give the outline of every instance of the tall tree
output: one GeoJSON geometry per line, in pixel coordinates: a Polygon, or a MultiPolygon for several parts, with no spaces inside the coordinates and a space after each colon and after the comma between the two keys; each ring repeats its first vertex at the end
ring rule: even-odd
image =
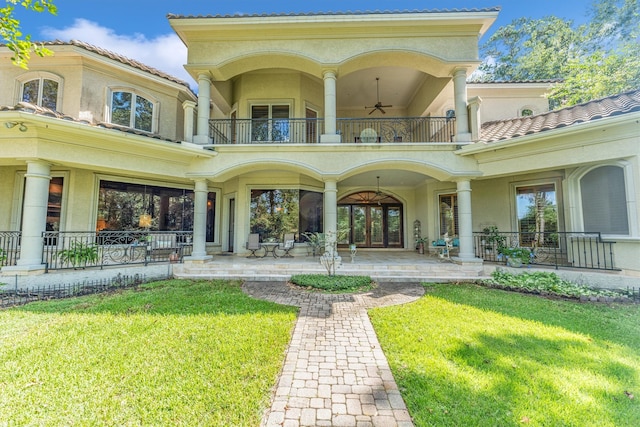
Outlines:
{"type": "Polygon", "coordinates": [[[576,27],[573,22],[552,16],[536,20],[525,18],[516,19],[511,23],[498,29],[480,50],[484,60],[475,78],[486,81],[503,80],[507,81],[524,80],[562,79],[548,95],[552,106],[568,106],[640,87],[640,11],[638,5],[639,0],[595,0],[589,11],[590,22],[576,27]]]}
{"type": "Polygon", "coordinates": [[[23,68],[27,69],[31,54],[33,52],[40,56],[50,55],[51,51],[47,49],[42,45],[31,41],[31,36],[22,34],[20,27],[20,22],[15,16],[15,9],[16,5],[22,6],[27,10],[38,12],[47,12],[53,15],[57,14],[57,9],[52,0],[6,0],[6,6],[0,9],[0,34],[5,44],[14,54],[11,59],[13,64],[23,68]]]}

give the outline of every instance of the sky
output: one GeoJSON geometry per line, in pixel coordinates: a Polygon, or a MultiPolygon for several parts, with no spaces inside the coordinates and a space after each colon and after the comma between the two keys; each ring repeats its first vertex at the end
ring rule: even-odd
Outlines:
{"type": "Polygon", "coordinates": [[[242,0],[111,0],[107,1],[89,0],[53,0],[59,10],[56,16],[45,13],[24,12],[17,9],[23,34],[31,34],[32,40],[41,41],[57,40],[67,41],[75,39],[106,49],[136,60],[187,81],[193,87],[194,83],[182,66],[186,63],[186,48],[171,28],[166,16],[170,13],[181,15],[217,15],[365,11],[389,11],[451,9],[502,7],[499,17],[481,41],[485,41],[493,31],[519,17],[539,18],[552,15],[571,20],[578,24],[588,21],[587,12],[593,0],[430,0],[416,1],[396,0],[342,1],[242,0]]]}

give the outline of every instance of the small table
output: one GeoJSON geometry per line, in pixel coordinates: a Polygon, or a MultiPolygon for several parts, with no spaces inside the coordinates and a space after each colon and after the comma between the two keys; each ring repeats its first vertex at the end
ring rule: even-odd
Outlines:
{"type": "Polygon", "coordinates": [[[279,242],[264,242],[260,244],[265,248],[265,253],[263,257],[263,258],[267,256],[270,252],[274,258],[278,258],[279,257],[275,251],[276,249],[280,244],[279,242]]]}

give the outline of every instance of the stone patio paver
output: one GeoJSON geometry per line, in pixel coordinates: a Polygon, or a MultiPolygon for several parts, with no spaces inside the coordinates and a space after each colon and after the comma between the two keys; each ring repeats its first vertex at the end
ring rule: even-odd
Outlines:
{"type": "Polygon", "coordinates": [[[409,427],[413,425],[367,313],[368,308],[408,303],[414,301],[424,294],[424,288],[416,283],[383,283],[370,292],[359,294],[326,294],[299,290],[284,283],[270,282],[248,282],[243,285],[243,291],[252,297],[301,308],[287,353],[286,359],[272,399],[272,404],[262,420],[262,427],[285,426],[370,426],[409,427]]]}

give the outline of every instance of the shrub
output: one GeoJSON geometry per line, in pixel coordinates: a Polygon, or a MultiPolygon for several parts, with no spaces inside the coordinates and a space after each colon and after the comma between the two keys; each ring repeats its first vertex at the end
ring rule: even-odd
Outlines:
{"type": "Polygon", "coordinates": [[[368,276],[348,276],[334,275],[330,276],[317,274],[301,274],[291,276],[290,282],[296,285],[330,292],[354,292],[368,290],[372,288],[372,279],[368,276]]]}

